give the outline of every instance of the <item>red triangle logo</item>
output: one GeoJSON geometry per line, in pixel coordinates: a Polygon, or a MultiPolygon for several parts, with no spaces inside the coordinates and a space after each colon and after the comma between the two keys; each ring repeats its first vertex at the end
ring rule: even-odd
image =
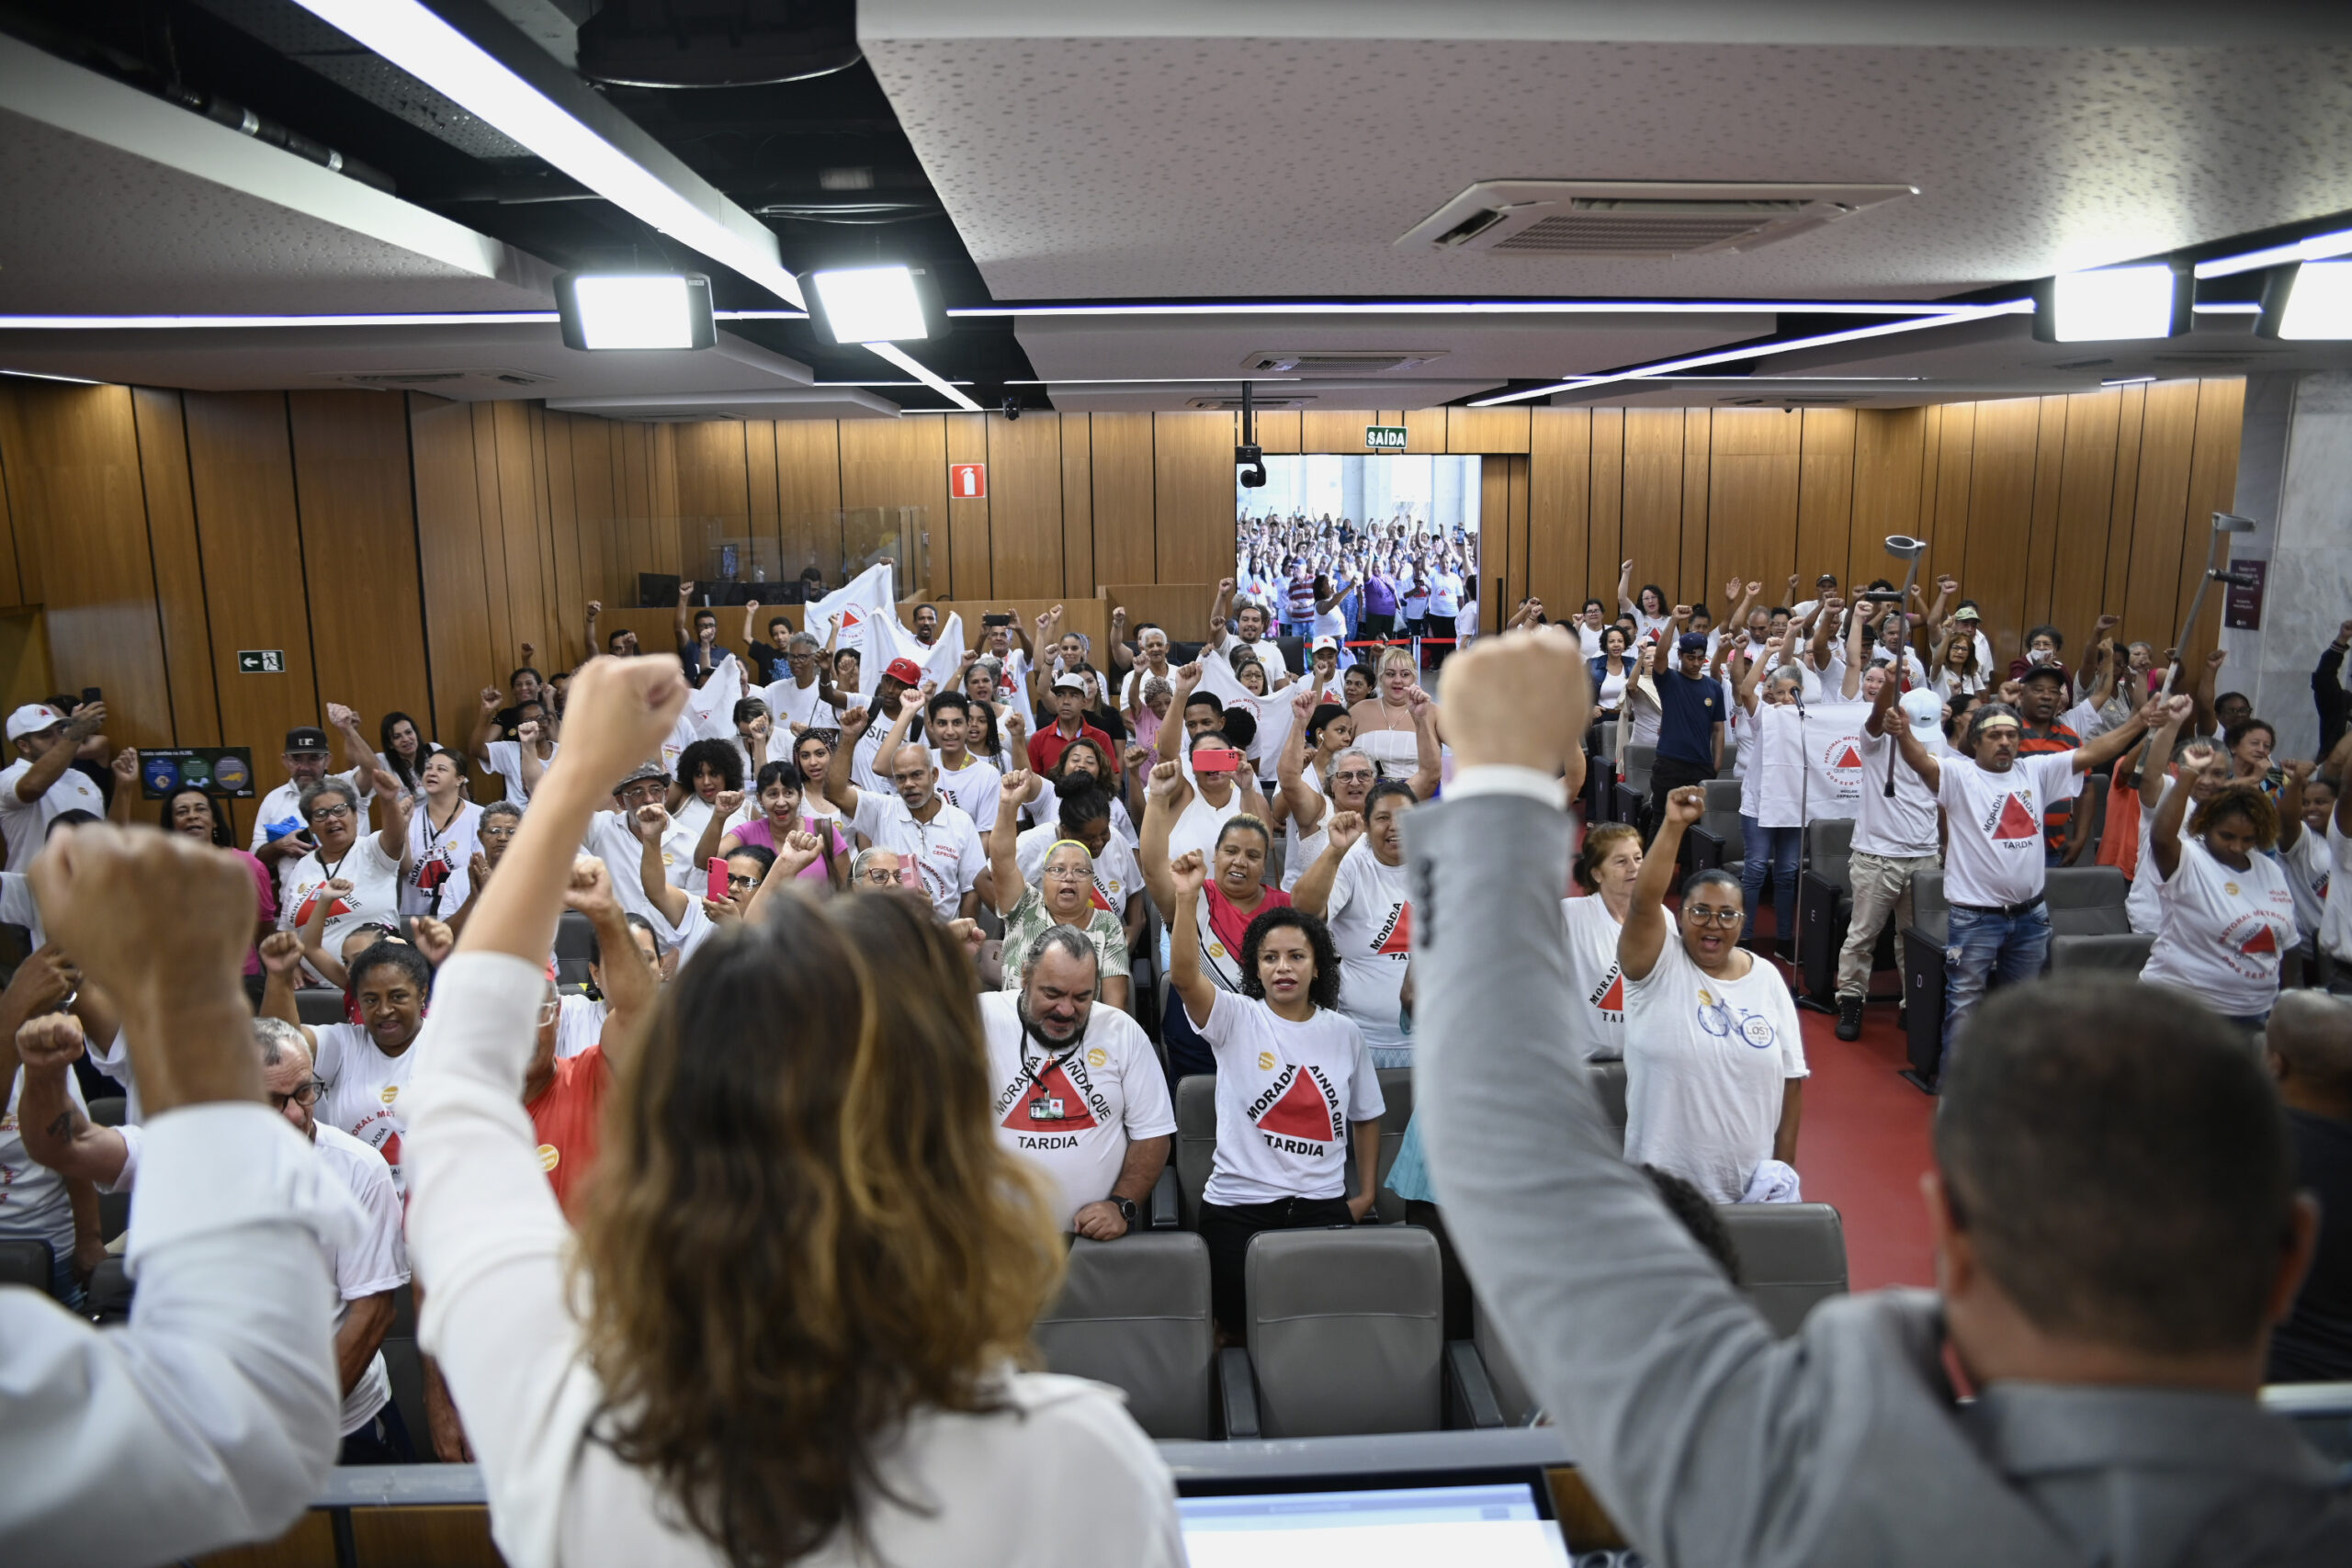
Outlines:
{"type": "Polygon", "coordinates": [[[2041,829],[2030,812],[2015,794],[2007,795],[1991,836],[1995,840],[2011,840],[2040,838],[2041,829]]]}
{"type": "Polygon", "coordinates": [[[863,624],[863,618],[854,608],[844,607],[839,621],[839,629],[846,631],[856,628],[863,624]]]}
{"type": "Polygon", "coordinates": [[[1621,1012],[1624,1010],[1624,990],[1623,974],[1612,966],[1607,988],[1592,1002],[1597,1010],[1607,1012],[1621,1012]]]}
{"type": "Polygon", "coordinates": [[[1398,905],[1393,927],[1375,952],[1381,955],[1409,954],[1411,942],[1411,908],[1409,903],[1398,905]]]}
{"type": "Polygon", "coordinates": [[[1856,749],[1849,745],[1842,752],[1832,764],[1833,768],[1841,770],[1860,768],[1862,763],[1856,749]]]}
{"type": "MultiPolygon", "coordinates": [[[[294,929],[298,929],[311,921],[316,902],[316,894],[315,890],[298,906],[294,918],[294,929]]],[[[327,919],[333,919],[354,913],[352,906],[338,897],[327,911],[327,919]]]]}
{"type": "Polygon", "coordinates": [[[1107,912],[1114,912],[1108,900],[1099,884],[1090,884],[1090,898],[1092,908],[1107,912]]]}
{"type": "Polygon", "coordinates": [[[1258,1120],[1258,1126],[1267,1134],[1321,1143],[1330,1143],[1337,1139],[1328,1102],[1309,1073],[1293,1068],[1289,1086],[1258,1120]]]}
{"type": "Polygon", "coordinates": [[[2274,954],[2279,952],[2272,927],[2266,923],[2258,927],[2255,932],[2238,950],[2244,955],[2274,954]]]}
{"type": "Polygon", "coordinates": [[[1059,1064],[1052,1065],[1036,1086],[1019,1094],[1001,1124],[1007,1130],[1040,1134],[1067,1134],[1091,1129],[1099,1125],[1083,1096],[1079,1093],[1059,1064]],[[1060,1100],[1061,1116],[1039,1118],[1032,1116],[1032,1109],[1041,1100],[1060,1100]]]}

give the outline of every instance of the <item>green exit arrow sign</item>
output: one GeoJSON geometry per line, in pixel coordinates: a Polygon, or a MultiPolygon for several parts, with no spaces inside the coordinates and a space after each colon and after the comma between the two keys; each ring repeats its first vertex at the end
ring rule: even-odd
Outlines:
{"type": "Polygon", "coordinates": [[[1402,451],[1408,447],[1408,429],[1401,425],[1370,425],[1365,429],[1365,445],[1367,449],[1402,451]]]}
{"type": "Polygon", "coordinates": [[[242,673],[283,673],[286,670],[284,650],[270,649],[237,650],[238,668],[242,673]]]}

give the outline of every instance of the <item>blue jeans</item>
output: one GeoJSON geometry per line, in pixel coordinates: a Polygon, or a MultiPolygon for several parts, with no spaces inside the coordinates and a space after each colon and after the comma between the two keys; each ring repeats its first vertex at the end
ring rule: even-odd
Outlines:
{"type": "Polygon", "coordinates": [[[1763,829],[1754,818],[1743,816],[1744,861],[1742,880],[1745,912],[1742,939],[1753,937],[1761,892],[1768,872],[1772,879],[1777,936],[1784,953],[1793,954],[1795,932],[1795,907],[1802,839],[1801,827],[1763,829]]]}
{"type": "Polygon", "coordinates": [[[1944,1035],[1938,1076],[1951,1064],[1957,1036],[1994,980],[2006,987],[2036,979],[2044,967],[2052,934],[2047,905],[2038,905],[2025,914],[2010,917],[1999,912],[1951,908],[1948,919],[1944,1035]]]}

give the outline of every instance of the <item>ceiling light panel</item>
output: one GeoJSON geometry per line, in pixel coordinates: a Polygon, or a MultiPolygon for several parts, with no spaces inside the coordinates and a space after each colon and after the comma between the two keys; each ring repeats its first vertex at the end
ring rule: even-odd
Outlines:
{"type": "Polygon", "coordinates": [[[930,336],[922,300],[910,268],[900,265],[862,268],[819,271],[808,275],[822,325],[839,344],[921,341],[930,336]]]}
{"type": "Polygon", "coordinates": [[[2285,286],[2286,297],[2277,317],[2276,337],[2285,340],[2352,340],[2352,261],[2301,262],[2285,286]]]}
{"type": "Polygon", "coordinates": [[[2186,328],[2188,284],[2180,272],[2166,263],[2106,268],[2058,275],[2046,286],[2045,298],[2037,313],[2036,335],[2052,342],[2108,342],[2169,337],[2186,328]]]}
{"type": "Polygon", "coordinates": [[[566,345],[584,350],[686,350],[710,347],[714,341],[708,278],[702,275],[612,275],[568,274],[559,279],[557,289],[566,345]]]}

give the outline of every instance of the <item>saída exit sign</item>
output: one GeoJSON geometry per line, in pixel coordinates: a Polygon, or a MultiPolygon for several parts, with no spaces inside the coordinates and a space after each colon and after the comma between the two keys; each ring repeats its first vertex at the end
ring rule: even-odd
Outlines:
{"type": "Polygon", "coordinates": [[[1368,450],[1402,452],[1408,447],[1408,429],[1402,425],[1369,425],[1365,431],[1365,446],[1368,450]]]}

